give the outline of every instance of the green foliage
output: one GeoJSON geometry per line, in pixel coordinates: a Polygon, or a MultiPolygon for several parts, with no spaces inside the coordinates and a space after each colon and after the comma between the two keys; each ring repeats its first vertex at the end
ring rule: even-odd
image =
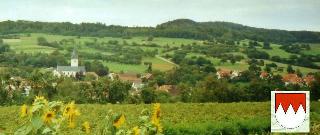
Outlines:
{"type": "Polygon", "coordinates": [[[295,71],[290,64],[289,66],[288,64],[286,71],[287,69],[287,73],[295,73],[295,71]]]}
{"type": "Polygon", "coordinates": [[[9,52],[10,50],[10,46],[7,44],[1,44],[0,42],[0,53],[9,52]]]}
{"type": "Polygon", "coordinates": [[[167,37],[184,38],[203,39],[212,40],[213,38],[220,39],[235,40],[239,40],[247,38],[253,40],[275,42],[279,43],[288,42],[319,42],[319,33],[315,32],[299,31],[270,30],[266,30],[266,29],[249,27],[238,24],[226,22],[196,22],[191,20],[185,19],[178,19],[176,20],[170,21],[159,25],[155,28],[145,27],[131,27],[115,26],[113,25],[109,26],[99,23],[83,23],[79,24],[63,23],[34,22],[26,21],[4,21],[0,23],[0,28],[1,34],[33,32],[33,33],[37,32],[59,34],[66,35],[81,36],[114,37],[139,36],[147,36],[152,35],[158,37],[167,37]],[[64,28],[73,28],[70,30],[64,28]],[[33,27],[33,25],[37,25],[37,27],[33,27]]]}
{"type": "Polygon", "coordinates": [[[109,93],[108,91],[109,97],[109,101],[112,103],[116,103],[120,102],[120,103],[124,101],[127,97],[129,93],[129,91],[131,88],[131,87],[130,83],[119,81],[121,80],[115,80],[111,82],[109,88],[109,93]]]}
{"type": "Polygon", "coordinates": [[[87,71],[95,72],[96,73],[100,76],[104,76],[108,75],[109,71],[109,68],[107,66],[103,65],[103,63],[97,60],[93,60],[95,61],[89,62],[90,61],[85,62],[84,66],[85,66],[87,71]]]}
{"type": "MultiPolygon", "coordinates": [[[[68,121],[72,123],[74,123],[75,116],[72,116],[72,121],[70,121],[70,116],[68,119],[68,115],[74,115],[72,111],[77,111],[73,108],[65,109],[70,105],[64,106],[65,105],[61,102],[57,102],[55,101],[49,102],[43,97],[36,97],[32,105],[32,107],[28,107],[24,104],[21,108],[21,116],[24,124],[18,129],[16,130],[15,135],[20,135],[41,134],[57,134],[62,133],[60,129],[64,121],[68,121]]],[[[79,114],[74,114],[77,115],[79,114]]]]}
{"type": "Polygon", "coordinates": [[[148,87],[143,89],[142,88],[141,95],[141,96],[144,102],[145,103],[149,104],[155,101],[156,95],[154,89],[152,87],[148,87]]]}
{"type": "Polygon", "coordinates": [[[263,49],[272,49],[269,42],[264,42],[263,45],[263,49]]]}

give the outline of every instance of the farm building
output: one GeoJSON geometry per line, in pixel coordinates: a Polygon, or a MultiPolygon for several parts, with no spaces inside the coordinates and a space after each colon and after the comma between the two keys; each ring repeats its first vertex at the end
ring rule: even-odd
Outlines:
{"type": "Polygon", "coordinates": [[[57,67],[53,72],[54,76],[58,76],[59,77],[63,76],[70,77],[76,77],[77,74],[80,74],[85,75],[86,71],[84,66],[78,66],[78,56],[76,50],[74,49],[71,56],[71,66],[57,66],[57,67]]]}
{"type": "Polygon", "coordinates": [[[310,86],[315,79],[313,75],[307,75],[304,77],[303,78],[298,76],[297,74],[287,74],[283,76],[282,81],[286,84],[284,85],[294,84],[303,85],[310,86]]]}
{"type": "Polygon", "coordinates": [[[132,83],[132,88],[136,90],[141,89],[144,85],[141,78],[138,77],[137,74],[129,73],[124,73],[120,74],[110,73],[108,76],[111,80],[118,79],[122,81],[126,81],[132,83]]]}
{"type": "Polygon", "coordinates": [[[314,80],[315,82],[315,79],[313,75],[308,75],[304,77],[303,76],[303,80],[307,86],[310,86],[311,85],[314,80]]]}
{"type": "Polygon", "coordinates": [[[180,94],[180,91],[178,90],[176,85],[162,85],[158,87],[157,88],[158,91],[166,92],[173,96],[176,96],[180,94]]]}
{"type": "Polygon", "coordinates": [[[218,79],[227,78],[229,78],[233,79],[240,76],[241,74],[242,73],[238,71],[234,71],[226,69],[219,69],[216,74],[218,79]]]}
{"type": "Polygon", "coordinates": [[[271,75],[267,72],[263,71],[261,72],[259,77],[262,79],[267,79],[271,77],[271,75]]]}
{"type": "Polygon", "coordinates": [[[284,85],[295,84],[302,84],[303,83],[303,79],[296,74],[287,74],[283,76],[282,81],[286,84],[284,85]]]}

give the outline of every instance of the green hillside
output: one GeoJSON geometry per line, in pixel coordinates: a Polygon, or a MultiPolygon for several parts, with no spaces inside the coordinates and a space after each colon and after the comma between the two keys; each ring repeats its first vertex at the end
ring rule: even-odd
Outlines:
{"type": "Polygon", "coordinates": [[[292,31],[269,29],[257,28],[229,22],[197,22],[187,19],[178,19],[160,24],[156,27],[133,27],[117,26],[113,25],[107,26],[101,23],[89,23],[73,24],[68,22],[60,23],[39,22],[25,21],[6,21],[0,22],[0,34],[25,33],[43,33],[64,35],[102,37],[125,37],[148,36],[152,35],[158,37],[180,38],[210,40],[216,39],[231,40],[239,40],[248,39],[262,41],[266,41],[278,43],[297,42],[320,42],[320,32],[300,31],[292,31]]]}

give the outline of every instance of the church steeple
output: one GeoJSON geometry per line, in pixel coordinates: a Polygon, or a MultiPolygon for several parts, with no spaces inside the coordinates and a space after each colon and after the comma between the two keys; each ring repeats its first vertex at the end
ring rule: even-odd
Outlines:
{"type": "Polygon", "coordinates": [[[72,53],[71,56],[71,66],[76,67],[78,67],[78,57],[76,49],[74,48],[72,53]]]}
{"type": "Polygon", "coordinates": [[[76,49],[74,47],[71,57],[71,59],[78,59],[78,57],[76,49]]]}

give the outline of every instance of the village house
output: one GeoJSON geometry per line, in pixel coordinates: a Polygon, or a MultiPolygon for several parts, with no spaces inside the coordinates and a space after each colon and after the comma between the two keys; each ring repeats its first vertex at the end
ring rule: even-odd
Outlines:
{"type": "MultiPolygon", "coordinates": [[[[20,77],[10,77],[10,82],[9,80],[8,86],[7,84],[5,88],[9,93],[13,94],[11,93],[16,90],[20,90],[24,92],[21,94],[23,94],[27,96],[29,95],[31,88],[31,87],[28,81],[27,80],[20,77]]],[[[4,80],[2,83],[3,84],[5,84],[4,80]]]]}
{"type": "Polygon", "coordinates": [[[283,76],[282,79],[282,81],[286,84],[284,85],[295,84],[299,84],[299,85],[303,84],[303,79],[296,74],[287,74],[283,76]]]}
{"type": "Polygon", "coordinates": [[[310,86],[311,85],[314,80],[315,82],[315,79],[313,75],[308,75],[304,77],[303,76],[303,80],[305,84],[305,85],[310,86]]]}
{"type": "Polygon", "coordinates": [[[218,79],[227,78],[229,78],[233,79],[240,76],[241,74],[242,73],[238,71],[234,71],[226,69],[219,69],[216,74],[218,79]]]}
{"type": "Polygon", "coordinates": [[[271,77],[271,75],[267,72],[263,71],[261,72],[259,77],[262,79],[267,79],[271,77]]]}
{"type": "Polygon", "coordinates": [[[144,81],[148,81],[147,80],[153,79],[153,75],[151,73],[147,73],[145,74],[140,78],[144,81]]]}
{"type": "Polygon", "coordinates": [[[232,71],[231,70],[221,69],[219,70],[218,70],[216,74],[218,79],[227,78],[229,78],[231,75],[232,71]]]}
{"type": "Polygon", "coordinates": [[[86,73],[85,67],[83,66],[78,66],[78,56],[76,50],[74,49],[71,56],[71,65],[69,66],[57,66],[57,68],[53,71],[53,75],[59,77],[63,76],[70,77],[76,77],[77,74],[85,75],[86,73]]]}
{"type": "Polygon", "coordinates": [[[234,72],[233,70],[230,78],[233,79],[240,76],[241,74],[241,72],[234,70],[234,72]]]}
{"type": "Polygon", "coordinates": [[[171,96],[176,96],[180,94],[180,92],[177,88],[176,85],[162,85],[156,88],[158,89],[156,90],[169,93],[171,96]]]}
{"type": "Polygon", "coordinates": [[[137,74],[131,73],[125,73],[119,74],[111,73],[107,76],[112,80],[119,78],[118,79],[120,80],[129,82],[133,85],[131,85],[133,89],[137,90],[141,89],[144,85],[141,78],[138,77],[137,74]]]}
{"type": "Polygon", "coordinates": [[[115,73],[109,73],[108,76],[109,79],[113,81],[114,80],[117,78],[117,74],[115,73]]]}

